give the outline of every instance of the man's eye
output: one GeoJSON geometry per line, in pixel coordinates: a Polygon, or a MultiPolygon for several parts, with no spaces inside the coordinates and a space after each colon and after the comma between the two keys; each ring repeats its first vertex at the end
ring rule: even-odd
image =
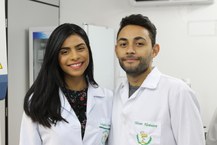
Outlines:
{"type": "Polygon", "coordinates": [[[145,45],[143,44],[145,43],[138,42],[137,41],[136,46],[140,47],[145,45]]]}
{"type": "Polygon", "coordinates": [[[120,43],[119,46],[124,48],[125,47],[128,45],[125,43],[120,43]]]}

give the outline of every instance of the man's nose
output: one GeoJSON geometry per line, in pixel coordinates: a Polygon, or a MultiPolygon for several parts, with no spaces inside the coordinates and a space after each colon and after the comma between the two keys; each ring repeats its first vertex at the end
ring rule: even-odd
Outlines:
{"type": "Polygon", "coordinates": [[[128,46],[127,49],[127,54],[134,54],[135,52],[134,46],[132,44],[128,46]]]}

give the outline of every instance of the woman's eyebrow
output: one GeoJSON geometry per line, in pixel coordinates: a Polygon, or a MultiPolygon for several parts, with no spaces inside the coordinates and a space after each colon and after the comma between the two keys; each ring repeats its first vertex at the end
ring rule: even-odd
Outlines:
{"type": "Polygon", "coordinates": [[[86,44],[85,43],[82,43],[78,44],[74,47],[76,48],[82,46],[86,46],[86,44]]]}
{"type": "Polygon", "coordinates": [[[59,49],[69,49],[69,47],[65,46],[67,47],[62,47],[59,49]]]}

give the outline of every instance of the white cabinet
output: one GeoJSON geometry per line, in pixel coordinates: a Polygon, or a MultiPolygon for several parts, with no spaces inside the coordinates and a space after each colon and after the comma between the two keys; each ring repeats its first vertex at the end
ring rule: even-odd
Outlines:
{"type": "Polygon", "coordinates": [[[114,84],[115,64],[114,54],[115,44],[115,33],[113,29],[108,27],[102,26],[90,25],[88,24],[83,26],[88,35],[92,52],[94,64],[94,77],[96,81],[100,86],[108,88],[113,90],[115,82],[114,84]]]}

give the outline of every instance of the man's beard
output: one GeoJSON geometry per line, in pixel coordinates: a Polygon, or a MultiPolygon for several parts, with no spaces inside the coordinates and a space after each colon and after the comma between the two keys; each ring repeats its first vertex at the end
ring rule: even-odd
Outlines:
{"type": "Polygon", "coordinates": [[[141,62],[136,66],[128,66],[126,67],[123,62],[124,58],[120,60],[119,58],[119,63],[122,68],[126,73],[127,75],[134,76],[138,76],[144,73],[148,70],[150,63],[152,60],[151,56],[150,55],[146,58],[140,57],[137,59],[141,62]]]}

